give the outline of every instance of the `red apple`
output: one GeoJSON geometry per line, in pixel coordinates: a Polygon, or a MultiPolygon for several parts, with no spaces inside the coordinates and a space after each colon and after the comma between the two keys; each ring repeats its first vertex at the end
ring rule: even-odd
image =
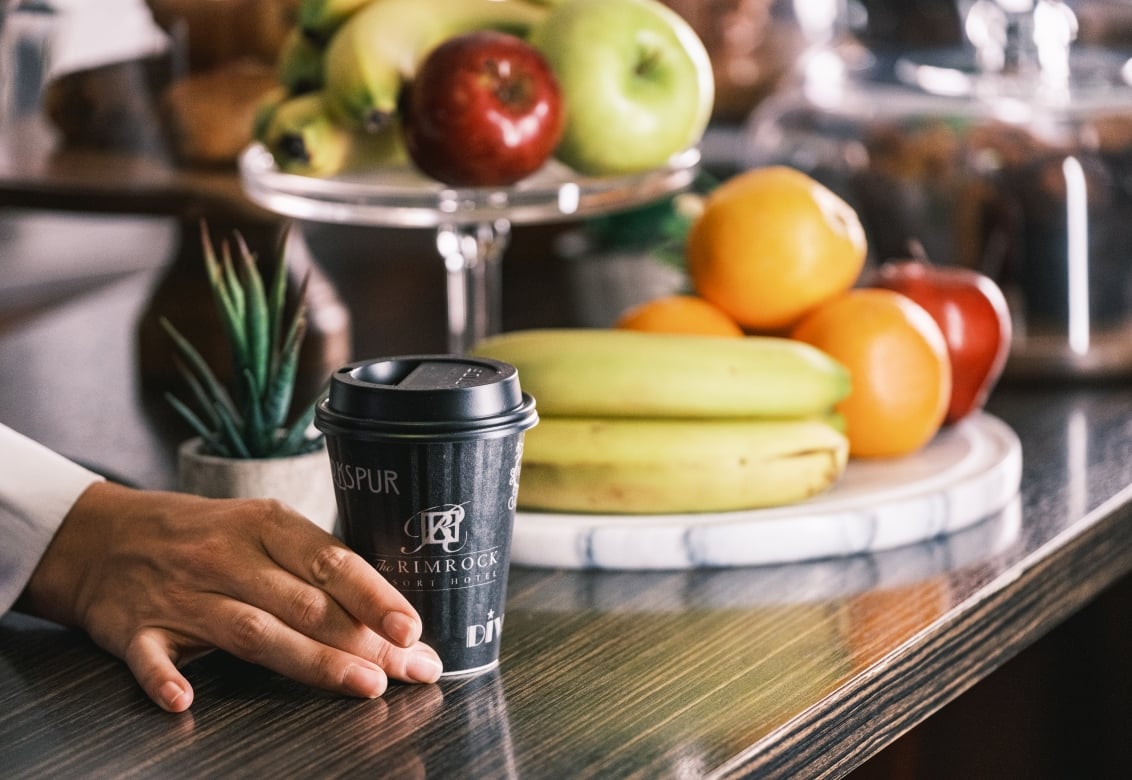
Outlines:
{"type": "Polygon", "coordinates": [[[494,31],[482,30],[447,38],[426,56],[408,87],[403,119],[406,149],[419,170],[444,183],[456,186],[501,186],[515,183],[540,168],[554,151],[564,127],[562,101],[558,83],[546,59],[538,50],[518,37],[494,31]]]}
{"type": "Polygon", "coordinates": [[[903,293],[926,309],[939,325],[945,337],[952,366],[953,388],[945,423],[954,423],[983,406],[1002,373],[1009,353],[1012,331],[1010,312],[1002,291],[992,279],[972,269],[956,266],[937,266],[923,259],[889,261],[882,265],[870,282],[874,286],[887,288],[903,293]]]}

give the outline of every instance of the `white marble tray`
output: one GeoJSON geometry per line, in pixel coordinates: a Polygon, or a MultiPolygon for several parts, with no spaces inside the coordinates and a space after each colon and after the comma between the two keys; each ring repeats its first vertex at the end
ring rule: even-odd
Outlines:
{"type": "MultiPolygon", "coordinates": [[[[969,527],[922,542],[871,553],[747,567],[719,567],[653,571],[631,570],[559,570],[553,595],[540,592],[537,605],[530,608],[545,612],[589,610],[612,613],[671,612],[675,605],[685,609],[709,608],[720,609],[785,606],[848,598],[871,591],[913,587],[935,580],[946,581],[968,567],[980,566],[981,576],[1000,571],[1012,558],[999,556],[1022,537],[1021,494],[1014,495],[1003,509],[969,527]]],[[[511,570],[535,572],[537,567],[519,567],[511,570]]]]}
{"type": "Polygon", "coordinates": [[[931,539],[971,526],[1003,509],[1018,492],[1022,468],[1021,444],[1012,429],[993,416],[981,412],[941,432],[923,451],[900,459],[851,462],[840,482],[830,491],[804,503],[779,508],[720,513],[656,515],[569,514],[519,511],[516,515],[511,560],[518,565],[572,569],[656,570],[759,565],[800,561],[880,551],[931,539]]]}

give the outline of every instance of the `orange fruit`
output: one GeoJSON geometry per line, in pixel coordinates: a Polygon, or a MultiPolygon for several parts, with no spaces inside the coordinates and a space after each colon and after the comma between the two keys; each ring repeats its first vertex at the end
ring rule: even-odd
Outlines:
{"type": "Polygon", "coordinates": [[[927,311],[908,297],[892,290],[856,288],[821,306],[798,323],[789,335],[819,348],[843,364],[850,371],[852,391],[836,408],[844,416],[851,457],[892,457],[912,453],[927,444],[941,427],[948,407],[952,380],[951,367],[943,333],[927,311]]]}
{"type": "Polygon", "coordinates": [[[866,258],[867,241],[856,211],[822,184],[796,169],[780,166],[751,169],[731,177],[709,195],[689,231],[686,249],[687,269],[695,291],[751,331],[783,331],[817,306],[852,287],[860,276],[866,258]]]}
{"type": "Polygon", "coordinates": [[[737,323],[720,309],[702,298],[690,295],[669,295],[643,302],[625,311],[616,322],[616,328],[631,330],[672,333],[729,336],[744,336],[743,331],[737,323]]]}

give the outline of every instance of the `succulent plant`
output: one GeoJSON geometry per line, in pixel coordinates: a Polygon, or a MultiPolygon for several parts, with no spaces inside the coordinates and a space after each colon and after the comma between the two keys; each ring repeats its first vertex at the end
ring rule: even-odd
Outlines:
{"type": "Polygon", "coordinates": [[[221,242],[219,258],[203,223],[201,237],[209,286],[225,329],[233,361],[232,387],[227,389],[194,346],[164,317],[160,322],[171,338],[177,351],[177,367],[192,393],[196,409],[168,392],[165,398],[202,438],[202,450],[208,454],[241,459],[281,457],[313,451],[322,445],[323,436],[311,427],[316,402],[312,402],[296,419],[288,421],[298,365],[299,352],[307,328],[306,277],[302,281],[294,310],[285,321],[287,281],[284,241],[280,243],[271,289],[266,289],[254,255],[239,232],[233,231],[234,254],[228,241],[221,242]]]}

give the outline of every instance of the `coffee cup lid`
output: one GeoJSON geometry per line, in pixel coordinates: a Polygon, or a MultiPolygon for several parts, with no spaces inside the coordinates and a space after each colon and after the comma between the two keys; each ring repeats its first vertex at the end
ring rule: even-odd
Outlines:
{"type": "Polygon", "coordinates": [[[487,358],[450,355],[412,355],[360,361],[343,366],[332,375],[328,395],[316,409],[316,426],[325,433],[362,433],[404,435],[449,435],[463,433],[483,434],[495,430],[526,430],[537,422],[534,399],[521,391],[517,369],[510,364],[487,358]]]}

